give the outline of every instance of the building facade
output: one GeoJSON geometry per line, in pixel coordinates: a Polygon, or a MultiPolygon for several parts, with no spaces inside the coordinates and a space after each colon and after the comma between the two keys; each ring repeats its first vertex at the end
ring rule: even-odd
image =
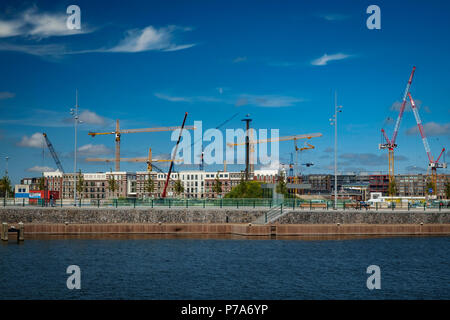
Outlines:
{"type": "MultiPolygon", "coordinates": [[[[77,183],[77,198],[97,200],[123,198],[158,198],[162,196],[167,177],[167,173],[140,171],[142,172],[128,172],[84,173],[78,174],[57,172],[43,172],[45,187],[46,191],[58,191],[62,199],[73,199],[74,195],[75,178],[77,183]],[[80,187],[80,181],[84,184],[80,187]]],[[[176,197],[200,199],[205,198],[222,198],[244,179],[244,172],[210,172],[198,170],[172,172],[166,192],[168,197],[176,197]],[[183,187],[183,191],[177,194],[175,186],[178,179],[183,187]],[[214,187],[219,182],[221,191],[214,187]]],[[[365,196],[357,198],[365,199],[370,193],[381,192],[384,196],[388,195],[389,179],[388,175],[361,173],[346,173],[337,175],[337,182],[338,194],[342,196],[360,193],[365,196]]],[[[427,189],[428,176],[420,174],[414,175],[396,175],[397,196],[426,196],[431,195],[427,189]]],[[[302,194],[321,195],[332,195],[334,191],[334,175],[328,174],[312,174],[303,176],[296,183],[310,184],[310,188],[303,190],[302,194]]],[[[276,184],[278,180],[278,170],[254,170],[253,175],[253,180],[266,184],[276,184]]],[[[437,179],[437,199],[446,199],[446,184],[450,182],[450,174],[440,174],[437,179]]],[[[25,185],[30,192],[40,190],[40,177],[34,178],[25,178],[21,180],[21,185],[25,185]]]]}

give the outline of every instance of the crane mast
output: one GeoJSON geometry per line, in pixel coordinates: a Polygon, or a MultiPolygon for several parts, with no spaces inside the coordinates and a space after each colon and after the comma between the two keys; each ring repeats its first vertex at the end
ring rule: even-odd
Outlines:
{"type": "Polygon", "coordinates": [[[166,197],[166,193],[169,182],[170,176],[172,171],[175,158],[177,154],[178,147],[182,136],[182,132],[185,126],[185,124],[188,113],[186,111],[182,124],[179,134],[179,135],[174,151],[170,165],[169,170],[167,174],[167,178],[164,187],[163,192],[161,196],[164,198],[166,197]]]}
{"type": "Polygon", "coordinates": [[[447,167],[446,163],[439,163],[440,158],[445,151],[444,147],[441,152],[436,161],[434,161],[428,142],[422,123],[418,110],[412,97],[408,91],[409,100],[410,98],[411,105],[415,118],[423,143],[426,152],[428,157],[429,162],[428,164],[428,168],[431,168],[431,180],[433,187],[433,193],[437,196],[437,168],[445,168],[447,167]]]}

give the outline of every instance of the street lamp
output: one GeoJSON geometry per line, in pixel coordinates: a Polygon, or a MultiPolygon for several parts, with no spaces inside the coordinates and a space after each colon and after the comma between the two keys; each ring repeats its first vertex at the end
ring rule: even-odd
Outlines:
{"type": "Polygon", "coordinates": [[[71,114],[74,119],[74,128],[75,132],[74,139],[74,206],[76,206],[76,202],[77,198],[76,191],[77,186],[76,185],[76,181],[77,161],[77,125],[83,121],[79,120],[78,106],[78,90],[76,90],[76,101],[75,108],[71,108],[70,111],[71,114]]]}
{"type": "Polygon", "coordinates": [[[335,91],[335,112],[332,118],[329,119],[331,125],[334,125],[335,132],[334,151],[334,199],[335,197],[334,206],[335,211],[337,208],[337,137],[338,117],[338,113],[343,111],[342,110],[342,106],[338,106],[337,103],[337,94],[335,91]]]}
{"type": "MultiPolygon", "coordinates": [[[[9,157],[7,156],[5,157],[6,161],[5,174],[5,179],[8,179],[8,163],[9,157]]],[[[8,186],[6,186],[6,180],[5,183],[5,196],[7,200],[8,197],[8,186]]]]}

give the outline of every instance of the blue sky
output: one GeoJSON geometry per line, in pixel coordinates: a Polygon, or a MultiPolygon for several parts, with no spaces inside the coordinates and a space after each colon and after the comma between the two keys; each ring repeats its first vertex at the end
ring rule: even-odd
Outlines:
{"type": "MultiPolygon", "coordinates": [[[[84,172],[109,171],[112,165],[84,163],[85,156],[113,157],[114,141],[112,136],[88,137],[88,130],[111,131],[115,119],[120,119],[122,129],[180,125],[185,111],[189,113],[188,124],[202,119],[204,128],[214,128],[237,113],[239,114],[222,128],[242,128],[241,118],[250,113],[255,128],[279,128],[281,136],[319,132],[324,136],[311,141],[317,149],[303,152],[301,162],[314,162],[314,167],[304,168],[305,173],[331,172],[334,138],[329,119],[333,115],[335,89],[343,109],[339,119],[339,163],[342,171],[387,171],[386,151],[378,150],[383,126],[392,137],[393,125],[388,119],[397,119],[398,107],[413,65],[417,67],[411,90],[420,112],[434,157],[448,144],[450,135],[449,81],[450,65],[449,19],[450,3],[443,1],[326,1],[128,1],[31,2],[3,1],[0,6],[0,171],[5,169],[5,156],[9,157],[9,174],[16,184],[22,176],[40,176],[41,167],[56,168],[48,151],[43,152],[37,133],[46,132],[58,153],[67,173],[73,170],[73,127],[68,110],[75,104],[75,88],[79,90],[79,106],[85,123],[79,127],[78,144],[80,151],[79,165],[84,172]],[[66,9],[71,3],[81,7],[81,31],[70,31],[65,27],[66,9]],[[368,30],[366,7],[376,3],[381,9],[381,30],[368,30]]],[[[406,110],[398,137],[396,172],[421,172],[427,165],[427,158],[411,111],[406,110]]],[[[155,156],[169,153],[174,143],[169,143],[170,133],[123,134],[121,151],[122,157],[145,156],[150,145],[155,156]]],[[[294,142],[281,142],[280,147],[281,162],[288,162],[294,142]]],[[[121,163],[122,170],[145,170],[145,165],[121,163]]],[[[220,166],[212,166],[207,170],[217,170],[220,166]]],[[[228,169],[242,169],[237,165],[228,169]]]]}

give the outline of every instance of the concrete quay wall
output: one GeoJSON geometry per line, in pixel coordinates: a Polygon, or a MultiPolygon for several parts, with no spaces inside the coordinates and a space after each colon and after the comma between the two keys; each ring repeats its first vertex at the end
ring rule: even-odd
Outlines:
{"type": "Polygon", "coordinates": [[[36,235],[43,234],[63,235],[116,234],[194,234],[256,236],[342,236],[360,235],[369,236],[410,235],[450,235],[450,224],[444,224],[414,225],[409,224],[403,225],[388,225],[360,224],[340,225],[334,224],[314,225],[310,224],[296,225],[292,224],[282,225],[222,224],[123,224],[25,224],[24,229],[25,236],[32,234],[36,235]]]}
{"type": "MultiPolygon", "coordinates": [[[[220,208],[126,208],[51,208],[7,207],[0,209],[0,222],[34,224],[151,224],[165,223],[176,224],[194,224],[249,223],[268,212],[268,208],[242,208],[238,209],[220,208]]],[[[272,223],[281,224],[382,224],[450,224],[450,211],[446,210],[441,211],[435,210],[420,211],[382,210],[378,211],[368,210],[347,210],[343,211],[323,210],[291,210],[272,223]]]]}

